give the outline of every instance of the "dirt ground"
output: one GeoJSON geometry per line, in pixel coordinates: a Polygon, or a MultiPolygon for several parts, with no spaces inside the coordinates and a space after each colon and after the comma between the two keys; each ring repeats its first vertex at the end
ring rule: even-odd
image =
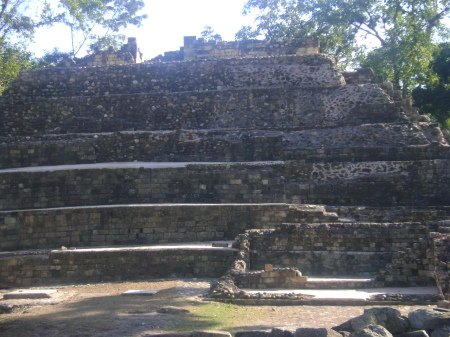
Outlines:
{"type": "MultiPolygon", "coordinates": [[[[196,328],[203,329],[218,329],[228,326],[230,332],[241,330],[266,329],[276,326],[294,325],[308,327],[332,327],[361,314],[366,307],[360,306],[276,306],[254,306],[242,307],[203,301],[202,295],[206,293],[212,280],[163,280],[151,282],[132,282],[28,288],[32,289],[58,289],[57,293],[50,299],[28,300],[0,300],[0,305],[14,306],[13,313],[0,314],[0,337],[64,337],[87,336],[98,337],[102,336],[115,337],[123,336],[144,337],[151,334],[175,331],[191,331],[196,328]],[[158,308],[171,306],[190,310],[189,314],[177,314],[157,313],[158,308]],[[161,290],[153,296],[134,295],[122,295],[126,290],[161,290]]],[[[427,306],[400,306],[396,307],[404,314],[419,308],[431,308],[427,306]]],[[[0,290],[0,299],[6,293],[16,289],[0,290]]]]}

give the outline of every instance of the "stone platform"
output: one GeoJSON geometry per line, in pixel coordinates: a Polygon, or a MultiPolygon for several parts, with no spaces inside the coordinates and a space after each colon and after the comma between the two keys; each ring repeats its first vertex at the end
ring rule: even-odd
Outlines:
{"type": "Polygon", "coordinates": [[[0,272],[1,286],[27,287],[32,285],[69,284],[168,278],[219,277],[225,272],[237,253],[237,249],[222,247],[214,247],[213,242],[191,243],[179,245],[168,245],[113,247],[109,247],[85,249],[75,249],[71,247],[63,247],[57,250],[44,250],[0,252],[0,272]]]}
{"type": "Polygon", "coordinates": [[[385,285],[427,285],[435,275],[446,293],[449,275],[447,264],[441,263],[449,260],[450,180],[450,150],[448,134],[420,113],[388,83],[381,83],[371,71],[339,72],[332,58],[294,43],[280,54],[270,50],[273,56],[219,59],[199,58],[195,60],[87,67],[52,67],[22,72],[0,96],[0,283],[6,285],[26,285],[166,277],[174,276],[217,277],[236,267],[235,255],[245,253],[246,271],[256,270],[269,261],[277,268],[297,267],[317,276],[374,276],[385,285]],[[237,237],[239,253],[231,248],[186,249],[151,249],[148,245],[218,240],[233,240],[237,237]],[[256,230],[258,236],[245,238],[256,230]],[[76,249],[60,250],[62,246],[76,249]]]}

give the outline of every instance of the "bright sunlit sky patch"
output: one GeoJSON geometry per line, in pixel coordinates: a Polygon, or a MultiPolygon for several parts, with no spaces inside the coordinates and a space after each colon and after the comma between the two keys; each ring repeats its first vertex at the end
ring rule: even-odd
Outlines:
{"type": "MultiPolygon", "coordinates": [[[[242,15],[242,8],[247,0],[146,0],[146,5],[143,11],[148,17],[140,28],[130,27],[121,32],[128,37],[136,37],[140,48],[144,55],[145,61],[167,51],[178,50],[183,44],[183,37],[193,35],[199,37],[205,26],[211,26],[216,33],[220,34],[225,41],[233,41],[235,33],[244,25],[253,25],[254,17],[242,15]]],[[[34,44],[29,47],[37,56],[42,56],[45,50],[50,51],[56,46],[62,51],[70,51],[70,37],[69,28],[62,26],[56,26],[50,29],[42,29],[37,32],[34,44]]],[[[79,56],[84,56],[81,52],[79,56]]]]}

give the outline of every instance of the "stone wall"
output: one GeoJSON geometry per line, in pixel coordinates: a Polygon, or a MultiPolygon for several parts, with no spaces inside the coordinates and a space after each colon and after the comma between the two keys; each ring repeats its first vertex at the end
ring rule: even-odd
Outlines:
{"type": "Polygon", "coordinates": [[[434,258],[434,250],[432,242],[430,238],[431,232],[430,235],[415,238],[409,245],[397,251],[392,257],[391,263],[387,264],[380,272],[380,278],[386,286],[418,286],[426,284],[426,280],[431,286],[431,284],[435,285],[434,276],[434,272],[437,261],[434,258]]]}
{"type": "Polygon", "coordinates": [[[376,124],[369,126],[355,126],[352,133],[345,133],[350,127],[310,130],[287,133],[283,131],[203,130],[191,130],[136,132],[120,132],[93,134],[33,136],[27,137],[17,137],[0,144],[0,169],[36,166],[43,166],[131,161],[178,162],[208,162],[212,161],[225,162],[239,162],[277,160],[297,160],[304,163],[378,161],[406,161],[417,158],[426,159],[450,159],[450,147],[429,145],[433,138],[427,139],[421,131],[414,133],[407,131],[408,125],[400,127],[401,132],[392,127],[380,127],[376,124]],[[343,134],[350,136],[344,139],[343,134]]]}
{"type": "Polygon", "coordinates": [[[279,226],[276,230],[256,231],[251,233],[251,248],[255,249],[259,252],[264,250],[269,252],[278,251],[329,251],[352,252],[395,252],[402,249],[410,248],[420,238],[426,237],[429,231],[429,227],[421,223],[332,223],[328,224],[294,224],[290,225],[286,224],[279,226]]]}
{"type": "Polygon", "coordinates": [[[0,204],[2,210],[12,210],[92,205],[159,203],[274,203],[354,205],[383,206],[447,205],[450,201],[450,166],[448,160],[432,160],[434,161],[307,164],[294,162],[214,163],[203,164],[187,163],[115,163],[89,166],[70,166],[1,170],[0,191],[0,204]]]}
{"type": "MultiPolygon", "coordinates": [[[[85,247],[148,244],[178,242],[221,240],[232,240],[239,234],[250,228],[274,228],[277,224],[287,221],[303,221],[307,219],[308,213],[296,211],[296,207],[283,204],[242,204],[236,205],[116,205],[109,207],[66,208],[5,212],[0,212],[0,251],[11,250],[41,249],[58,248],[62,246],[71,247],[85,247]]],[[[319,214],[315,214],[315,218],[320,218],[319,214]]]]}
{"type": "Polygon", "coordinates": [[[337,205],[395,206],[409,206],[448,205],[450,201],[448,192],[442,190],[443,186],[450,186],[449,173],[450,168],[446,160],[434,160],[432,161],[398,162],[329,163],[325,164],[320,163],[288,166],[284,176],[286,180],[285,191],[287,203],[303,203],[337,205]]]}
{"type": "Polygon", "coordinates": [[[172,92],[220,90],[218,89],[293,87],[319,87],[328,88],[339,87],[345,84],[344,76],[335,69],[335,62],[331,57],[321,54],[315,55],[302,55],[283,57],[271,57],[251,59],[228,59],[184,62],[150,63],[115,66],[78,68],[56,67],[22,71],[9,88],[3,92],[3,97],[9,99],[27,99],[35,97],[68,97],[150,93],[166,94],[172,92]]]}
{"type": "Polygon", "coordinates": [[[253,271],[243,272],[234,278],[235,285],[240,288],[261,289],[279,288],[286,289],[300,289],[307,281],[307,277],[305,277],[295,268],[268,268],[271,270],[253,271]]]}
{"type": "Polygon", "coordinates": [[[265,263],[272,263],[277,266],[282,267],[294,266],[300,270],[305,276],[328,277],[353,277],[358,278],[365,277],[370,278],[378,275],[381,270],[385,269],[387,264],[391,263],[395,253],[391,252],[357,252],[335,251],[320,251],[320,246],[317,250],[309,251],[275,251],[259,254],[259,250],[255,257],[254,263],[251,268],[257,270],[263,268],[265,263]]]}
{"type": "Polygon", "coordinates": [[[276,129],[295,130],[351,126],[372,123],[388,123],[406,121],[400,109],[395,107],[384,92],[377,87],[354,86],[351,95],[347,89],[331,89],[327,91],[314,89],[287,89],[279,90],[261,89],[229,90],[218,92],[177,93],[168,95],[154,94],[101,96],[88,98],[74,97],[47,99],[38,99],[32,102],[23,101],[3,106],[4,121],[1,135],[18,135],[80,133],[92,133],[118,131],[195,129],[199,130],[239,128],[246,129],[276,129]],[[376,97],[368,99],[371,94],[376,97]]]}
{"type": "Polygon", "coordinates": [[[203,277],[218,277],[224,273],[236,254],[235,250],[223,248],[206,248],[154,249],[147,247],[130,247],[126,249],[95,249],[59,250],[45,251],[0,253],[0,278],[2,287],[21,287],[56,284],[70,284],[135,280],[143,280],[174,277],[182,278],[203,277]]]}
{"type": "Polygon", "coordinates": [[[282,167],[276,164],[236,164],[232,165],[222,164],[198,165],[186,163],[163,165],[140,163],[132,163],[133,169],[122,168],[118,165],[107,165],[105,169],[86,170],[67,167],[60,170],[33,172],[20,172],[2,173],[0,205],[6,210],[60,207],[83,205],[134,204],[145,203],[251,203],[284,202],[283,184],[276,172],[282,167]],[[154,168],[144,168],[149,165],[154,168]]]}
{"type": "MultiPolygon", "coordinates": [[[[441,292],[448,297],[445,298],[450,301],[450,236],[447,231],[447,234],[440,233],[436,235],[432,238],[433,242],[433,257],[435,264],[435,268],[431,271],[436,279],[436,283],[439,284],[441,292]]],[[[450,222],[446,221],[446,225],[448,226],[450,222]]]]}
{"type": "Polygon", "coordinates": [[[436,221],[436,219],[444,219],[450,216],[450,206],[416,207],[385,207],[379,208],[375,207],[355,206],[335,206],[327,205],[323,208],[328,212],[334,212],[341,218],[347,221],[360,222],[425,222],[436,221]]]}
{"type": "Polygon", "coordinates": [[[295,39],[281,42],[277,41],[265,41],[253,40],[226,42],[206,41],[202,38],[198,39],[194,36],[186,36],[184,39],[184,45],[183,50],[184,60],[207,59],[221,58],[252,57],[274,56],[302,54],[315,54],[319,52],[319,42],[317,38],[311,38],[295,39]]]}
{"type": "Polygon", "coordinates": [[[143,161],[169,162],[192,161],[202,162],[215,161],[223,162],[232,161],[299,160],[303,162],[370,161],[381,161],[392,160],[403,161],[417,158],[426,159],[450,159],[450,147],[430,145],[443,139],[434,135],[427,136],[428,130],[434,130],[434,126],[424,123],[416,126],[413,132],[408,125],[400,125],[374,124],[351,127],[342,127],[288,132],[272,130],[193,130],[122,132],[92,134],[32,136],[25,136],[12,138],[2,137],[6,142],[0,144],[0,169],[20,167],[104,162],[143,161]]]}
{"type": "Polygon", "coordinates": [[[432,229],[434,224],[412,223],[384,223],[380,224],[370,223],[336,223],[332,224],[322,224],[282,225],[275,230],[257,231],[248,231],[251,254],[251,269],[256,270],[263,268],[268,262],[276,267],[297,267],[305,276],[336,275],[378,276],[379,280],[391,285],[412,284],[418,285],[429,284],[432,279],[432,271],[434,267],[434,261],[429,255],[430,247],[429,233],[432,229]]]}

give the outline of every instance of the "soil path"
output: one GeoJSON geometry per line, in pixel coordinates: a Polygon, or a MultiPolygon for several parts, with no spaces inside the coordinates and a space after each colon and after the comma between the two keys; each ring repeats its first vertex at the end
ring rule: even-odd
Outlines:
{"type": "MultiPolygon", "coordinates": [[[[196,313],[203,305],[219,305],[202,302],[202,296],[208,289],[211,280],[191,280],[165,280],[150,282],[131,282],[68,286],[29,288],[33,289],[58,289],[58,293],[50,299],[30,300],[0,300],[0,305],[14,306],[13,313],[0,315],[0,336],[5,337],[64,337],[86,336],[99,337],[103,336],[114,337],[125,336],[142,337],[151,334],[177,330],[185,326],[214,329],[217,323],[204,320],[196,313]],[[189,309],[191,313],[186,315],[160,314],[156,311],[163,306],[172,306],[189,309]],[[161,290],[153,296],[121,295],[128,290],[156,290],[161,290]]],[[[224,309],[230,311],[236,310],[236,318],[227,312],[228,319],[236,320],[233,330],[257,329],[288,325],[311,327],[332,327],[361,314],[368,307],[358,306],[287,306],[283,307],[263,306],[235,307],[229,306],[224,309]]],[[[419,308],[429,308],[429,306],[400,306],[396,307],[404,314],[419,308]]],[[[12,290],[0,290],[0,298],[7,292],[12,290]]]]}

